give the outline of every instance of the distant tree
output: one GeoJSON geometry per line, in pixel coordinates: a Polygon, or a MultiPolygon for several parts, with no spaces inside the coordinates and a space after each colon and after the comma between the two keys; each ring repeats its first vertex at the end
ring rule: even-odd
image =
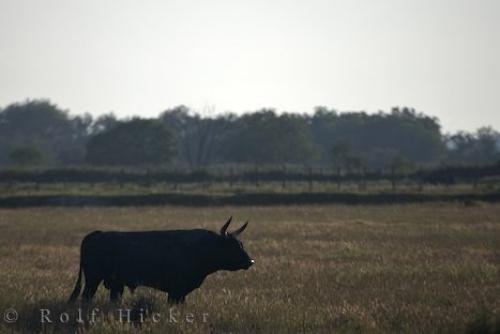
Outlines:
{"type": "Polygon", "coordinates": [[[169,128],[174,133],[179,154],[179,158],[186,162],[192,168],[204,168],[214,160],[215,146],[222,129],[224,128],[224,117],[211,118],[207,117],[204,118],[199,115],[192,112],[188,107],[182,105],[165,111],[159,116],[159,120],[169,128]]]}
{"type": "Polygon", "coordinates": [[[341,177],[342,172],[347,173],[357,173],[363,176],[362,184],[363,188],[365,186],[364,177],[365,172],[367,168],[367,163],[366,159],[362,156],[354,152],[351,145],[349,141],[341,139],[334,143],[331,150],[333,166],[337,171],[337,184],[339,188],[341,185],[341,177]]]}
{"type": "Polygon", "coordinates": [[[118,124],[118,120],[112,111],[111,113],[104,114],[95,119],[90,126],[90,130],[91,134],[95,134],[99,133],[104,132],[111,129],[113,127],[118,124]]]}
{"type": "Polygon", "coordinates": [[[170,161],[175,154],[172,133],[162,124],[158,120],[134,118],[136,119],[120,122],[109,130],[94,135],[89,141],[87,145],[87,155],[86,159],[88,163],[98,165],[121,165],[128,166],[157,165],[164,164],[170,161]]]}
{"type": "Polygon", "coordinates": [[[420,114],[409,108],[395,108],[389,113],[368,114],[364,112],[348,112],[339,114],[334,110],[330,110],[324,107],[318,107],[311,119],[311,131],[315,142],[321,149],[323,155],[322,162],[329,161],[331,144],[341,140],[349,141],[353,152],[360,157],[366,157],[369,168],[377,168],[381,165],[372,156],[374,147],[380,150],[393,151],[416,163],[430,163],[438,161],[445,151],[441,135],[439,123],[437,119],[420,114]]]}
{"type": "Polygon", "coordinates": [[[57,150],[57,163],[65,165],[76,165],[84,163],[86,152],[86,145],[90,135],[93,122],[93,117],[87,113],[80,116],[77,116],[70,119],[70,125],[71,129],[65,137],[66,143],[59,146],[57,150]]]}
{"type": "Polygon", "coordinates": [[[414,165],[409,161],[403,157],[398,155],[398,156],[393,157],[392,159],[387,162],[387,168],[389,168],[392,172],[397,173],[405,173],[411,171],[414,165]]]}
{"type": "Polygon", "coordinates": [[[366,156],[367,161],[367,165],[371,167],[374,170],[381,171],[388,168],[388,166],[396,157],[400,155],[398,151],[392,148],[382,147],[372,147],[368,152],[366,156]]]}
{"type": "Polygon", "coordinates": [[[42,152],[35,146],[29,146],[25,147],[21,147],[15,149],[10,152],[9,156],[12,162],[17,166],[27,167],[28,166],[36,166],[42,163],[44,159],[42,152]]]}
{"type": "Polygon", "coordinates": [[[490,127],[483,127],[478,129],[475,133],[469,133],[462,131],[456,133],[452,135],[445,136],[445,141],[448,147],[447,162],[451,164],[464,164],[471,165],[490,164],[494,163],[500,159],[500,134],[490,127]]]}
{"type": "Polygon", "coordinates": [[[398,178],[402,176],[401,175],[409,172],[413,168],[413,164],[402,156],[401,155],[397,155],[393,157],[388,161],[387,162],[387,167],[390,171],[391,175],[391,181],[393,190],[397,188],[398,178]]]}
{"type": "Polygon", "coordinates": [[[26,147],[36,143],[39,150],[48,164],[57,164],[78,163],[83,161],[85,143],[87,139],[88,132],[87,128],[91,121],[90,115],[75,117],[70,117],[67,110],[63,110],[48,100],[28,100],[23,102],[11,104],[0,111],[0,151],[0,164],[9,162],[8,153],[20,147],[26,147]],[[67,156],[64,152],[72,152],[71,162],[66,160],[67,156]]]}
{"type": "Polygon", "coordinates": [[[342,171],[351,173],[354,172],[360,172],[366,165],[366,161],[363,156],[354,152],[350,143],[348,140],[339,140],[335,142],[331,149],[333,166],[337,169],[338,173],[342,171]]]}
{"type": "Polygon", "coordinates": [[[333,145],[331,150],[332,156],[333,165],[337,170],[339,175],[343,171],[347,172],[350,168],[351,160],[353,156],[352,147],[348,140],[337,140],[333,145]]]}
{"type": "Polygon", "coordinates": [[[323,106],[315,107],[315,111],[309,122],[310,126],[311,136],[319,152],[319,162],[330,165],[331,161],[331,155],[332,143],[342,139],[337,137],[335,129],[335,125],[338,119],[337,111],[323,106]]]}
{"type": "Polygon", "coordinates": [[[500,133],[494,130],[490,127],[483,127],[478,129],[476,133],[477,143],[477,154],[476,158],[479,162],[488,163],[492,163],[496,161],[500,158],[500,133]]]}
{"type": "Polygon", "coordinates": [[[229,160],[245,163],[260,164],[276,164],[297,163],[304,164],[310,162],[315,156],[316,152],[316,148],[312,140],[309,127],[305,117],[286,113],[279,116],[271,109],[264,109],[253,113],[244,115],[237,119],[233,124],[231,135],[226,138],[225,151],[229,160]]]}

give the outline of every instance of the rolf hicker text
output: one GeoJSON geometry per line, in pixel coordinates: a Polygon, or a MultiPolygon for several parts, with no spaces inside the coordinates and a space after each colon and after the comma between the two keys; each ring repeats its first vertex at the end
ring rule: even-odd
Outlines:
{"type": "Polygon", "coordinates": [[[170,307],[167,313],[153,312],[147,309],[137,309],[119,308],[115,310],[104,313],[98,308],[93,308],[89,310],[83,310],[79,308],[75,310],[77,312],[53,312],[49,309],[45,308],[40,308],[40,322],[45,324],[54,323],[84,323],[95,324],[101,319],[109,317],[115,317],[119,322],[126,323],[143,323],[147,321],[154,323],[167,322],[171,324],[187,323],[190,324],[197,322],[207,323],[209,314],[205,313],[197,314],[189,312],[185,312],[181,313],[176,307],[170,307]]]}

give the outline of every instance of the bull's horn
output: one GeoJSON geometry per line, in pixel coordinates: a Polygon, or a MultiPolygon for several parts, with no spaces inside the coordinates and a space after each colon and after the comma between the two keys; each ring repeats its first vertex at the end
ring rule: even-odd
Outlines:
{"type": "Polygon", "coordinates": [[[232,215],[222,227],[220,231],[221,236],[222,235],[226,235],[227,233],[227,229],[230,223],[231,223],[232,217],[232,215]]]}
{"type": "Polygon", "coordinates": [[[236,236],[243,232],[246,228],[248,224],[248,221],[238,229],[235,231],[231,233],[231,235],[236,236]]]}

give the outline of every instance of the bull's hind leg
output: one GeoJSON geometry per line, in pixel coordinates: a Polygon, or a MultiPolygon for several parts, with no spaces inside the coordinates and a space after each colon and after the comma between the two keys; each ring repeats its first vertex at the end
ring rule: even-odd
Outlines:
{"type": "Polygon", "coordinates": [[[121,297],[123,293],[124,289],[124,285],[119,283],[112,283],[110,287],[110,300],[113,302],[118,302],[121,297]]]}
{"type": "Polygon", "coordinates": [[[85,278],[85,286],[82,294],[82,298],[86,301],[90,301],[92,299],[96,292],[98,287],[102,280],[102,278],[94,275],[86,275],[85,278]]]}

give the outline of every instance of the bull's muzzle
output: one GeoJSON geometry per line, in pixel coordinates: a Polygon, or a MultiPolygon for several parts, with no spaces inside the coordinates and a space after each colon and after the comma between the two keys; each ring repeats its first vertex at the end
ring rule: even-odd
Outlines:
{"type": "Polygon", "coordinates": [[[246,270],[250,268],[255,262],[253,259],[250,259],[246,268],[244,269],[246,270]]]}

